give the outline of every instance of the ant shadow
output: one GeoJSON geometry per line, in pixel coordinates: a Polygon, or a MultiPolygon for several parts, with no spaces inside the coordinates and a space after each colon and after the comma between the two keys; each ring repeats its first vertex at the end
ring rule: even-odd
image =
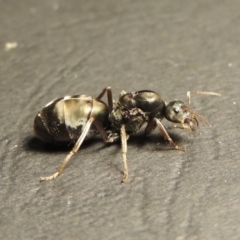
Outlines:
{"type": "MultiPolygon", "coordinates": [[[[23,146],[25,150],[39,152],[52,153],[61,151],[62,152],[67,152],[71,151],[75,143],[74,142],[70,143],[69,142],[65,143],[48,143],[43,141],[37,137],[33,136],[25,137],[23,146]]],[[[157,149],[162,151],[169,150],[173,150],[172,146],[166,143],[166,142],[162,135],[156,131],[147,137],[142,130],[138,133],[130,136],[127,142],[128,146],[134,146],[137,148],[144,148],[145,145],[155,145],[157,149]],[[160,145],[160,150],[159,148],[160,145]]],[[[80,148],[80,150],[92,147],[97,144],[98,146],[94,148],[97,151],[104,149],[107,149],[114,145],[119,147],[113,147],[115,154],[121,149],[121,143],[120,139],[113,143],[105,143],[100,136],[96,136],[96,137],[89,139],[84,140],[84,141],[80,148]],[[104,144],[99,146],[99,142],[104,144]]],[[[168,130],[173,141],[178,145],[186,144],[186,137],[184,137],[179,133],[173,132],[170,127],[168,130]]]]}
{"type": "MultiPolygon", "coordinates": [[[[99,151],[106,150],[108,158],[110,158],[114,160],[109,162],[109,166],[115,169],[115,171],[123,173],[122,169],[121,162],[115,160],[115,159],[119,159],[119,155],[117,158],[115,157],[121,153],[121,143],[120,139],[113,143],[104,143],[100,136],[95,137],[90,139],[85,139],[78,152],[85,149],[89,148],[88,152],[95,153],[97,154],[99,151]]],[[[146,151],[170,151],[175,150],[173,147],[166,143],[166,142],[162,135],[157,132],[155,132],[148,136],[146,136],[142,130],[138,133],[130,136],[127,142],[129,147],[133,147],[136,149],[144,149],[144,145],[146,147],[146,151]],[[149,150],[149,146],[151,146],[151,150],[149,150]]],[[[55,143],[48,143],[44,142],[40,139],[34,136],[29,136],[24,139],[24,143],[23,148],[28,151],[39,152],[48,154],[55,153],[63,152],[68,153],[73,149],[74,143],[61,143],[63,144],[55,143]]],[[[170,135],[174,142],[178,145],[182,145],[189,141],[180,134],[175,132],[169,131],[170,135]]],[[[131,150],[128,147],[128,152],[131,150]]],[[[98,159],[96,158],[94,161],[98,159]]]]}
{"type": "MultiPolygon", "coordinates": [[[[71,151],[74,145],[74,142],[60,143],[51,143],[45,142],[38,138],[38,137],[33,136],[29,136],[27,137],[26,137],[23,145],[24,149],[30,151],[37,152],[52,153],[61,151],[62,152],[67,152],[71,151]]],[[[81,149],[84,149],[89,147],[100,141],[98,138],[92,138],[94,139],[89,139],[85,140],[81,146],[81,149]]]]}

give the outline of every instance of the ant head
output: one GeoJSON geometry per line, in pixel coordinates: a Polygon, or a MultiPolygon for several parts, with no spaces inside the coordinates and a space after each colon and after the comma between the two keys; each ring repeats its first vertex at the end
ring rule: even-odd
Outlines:
{"type": "Polygon", "coordinates": [[[190,129],[193,131],[195,131],[199,124],[198,121],[198,119],[202,120],[206,123],[210,125],[207,120],[189,108],[190,107],[183,102],[178,100],[173,100],[175,101],[172,101],[166,106],[164,114],[165,118],[170,121],[175,123],[179,123],[183,125],[184,128],[190,129]]]}

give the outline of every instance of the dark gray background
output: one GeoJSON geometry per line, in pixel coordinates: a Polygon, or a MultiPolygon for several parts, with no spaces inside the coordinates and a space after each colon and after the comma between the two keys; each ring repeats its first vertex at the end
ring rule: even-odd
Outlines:
{"type": "Polygon", "coordinates": [[[0,3],[0,100],[1,126],[0,165],[1,169],[0,182],[0,239],[83,239],[240,239],[240,186],[239,135],[240,99],[239,95],[240,57],[240,0],[159,1],[129,0],[118,1],[106,0],[102,1],[45,0],[1,1],[0,3]],[[52,99],[66,95],[85,94],[96,96],[109,84],[112,88],[116,100],[121,90],[132,91],[150,89],[159,92],[166,101],[178,98],[185,101],[187,90],[202,90],[219,92],[223,97],[195,96],[192,100],[192,106],[212,123],[211,129],[202,123],[196,134],[178,129],[169,129],[170,134],[177,144],[186,146],[187,153],[175,151],[165,144],[163,138],[157,131],[149,138],[142,137],[142,132],[131,138],[128,145],[129,179],[126,184],[120,184],[122,167],[120,144],[105,145],[100,138],[86,142],[70,163],[61,176],[52,182],[38,183],[39,177],[51,174],[55,171],[70,149],[53,148],[45,145],[33,137],[32,125],[34,117],[41,108],[52,99]],[[17,48],[7,51],[4,46],[8,42],[18,42],[17,48]]]}

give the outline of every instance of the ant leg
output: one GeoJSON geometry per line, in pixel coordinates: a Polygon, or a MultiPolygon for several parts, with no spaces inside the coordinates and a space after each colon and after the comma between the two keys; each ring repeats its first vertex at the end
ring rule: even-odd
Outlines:
{"type": "Polygon", "coordinates": [[[197,91],[188,91],[187,94],[188,105],[190,106],[190,102],[191,94],[197,94],[206,95],[221,96],[221,94],[213,92],[209,92],[197,91]]]}
{"type": "Polygon", "coordinates": [[[87,122],[84,128],[82,133],[78,139],[76,143],[71,151],[66,157],[62,163],[58,171],[52,175],[51,176],[43,177],[40,178],[40,182],[44,181],[48,181],[54,179],[61,174],[64,169],[72,156],[78,151],[89,130],[91,126],[91,125],[94,120],[93,118],[90,118],[87,122]]]}
{"type": "Polygon", "coordinates": [[[186,124],[182,124],[184,123],[180,124],[175,124],[174,123],[173,128],[177,128],[185,130],[191,130],[192,131],[190,126],[189,126],[186,124]]]}
{"type": "Polygon", "coordinates": [[[94,120],[94,122],[93,123],[99,132],[105,143],[111,143],[119,139],[119,135],[116,133],[112,133],[108,135],[101,123],[102,122],[97,121],[99,120],[94,120]]]}
{"type": "Polygon", "coordinates": [[[125,125],[121,125],[121,138],[122,150],[122,154],[124,170],[123,174],[122,183],[125,182],[128,178],[128,170],[126,154],[127,154],[127,136],[126,132],[125,125]]]}
{"type": "Polygon", "coordinates": [[[110,86],[109,86],[105,88],[104,88],[102,92],[96,99],[100,100],[104,95],[107,91],[107,95],[108,103],[109,111],[111,112],[113,108],[113,104],[112,91],[110,86]]]}
{"type": "Polygon", "coordinates": [[[156,121],[152,120],[149,122],[148,123],[145,129],[145,134],[146,136],[150,135],[152,131],[156,128],[156,121]]]}
{"type": "Polygon", "coordinates": [[[119,96],[119,98],[128,93],[124,90],[122,90],[119,96]]]}
{"type": "MultiPolygon", "coordinates": [[[[163,136],[165,140],[167,140],[170,144],[172,146],[177,150],[181,151],[185,151],[185,148],[183,147],[181,147],[175,144],[173,140],[171,138],[162,124],[161,121],[156,118],[155,118],[151,121],[155,122],[156,125],[158,126],[159,130],[163,136]]],[[[149,123],[149,124],[153,124],[154,123],[149,123]]]]}

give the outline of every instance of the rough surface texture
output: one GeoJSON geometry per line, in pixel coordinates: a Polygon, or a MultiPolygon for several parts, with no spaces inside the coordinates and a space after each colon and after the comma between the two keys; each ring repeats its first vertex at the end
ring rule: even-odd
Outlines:
{"type": "Polygon", "coordinates": [[[220,1],[209,0],[197,1],[166,1],[132,1],[128,0],[116,1],[31,0],[17,1],[0,1],[0,74],[0,106],[1,112],[0,127],[0,239],[195,239],[240,239],[240,182],[239,135],[240,103],[239,91],[240,61],[239,55],[240,37],[239,18],[240,0],[220,1]],[[51,174],[55,171],[70,149],[53,148],[42,143],[33,136],[32,126],[34,117],[41,108],[52,99],[66,95],[81,94],[98,95],[103,87],[111,85],[116,100],[121,90],[132,91],[147,89],[158,91],[167,101],[177,98],[185,101],[187,90],[204,90],[222,93],[222,98],[214,97],[196,96],[192,100],[193,107],[213,124],[211,128],[202,124],[195,134],[178,129],[169,129],[169,133],[178,144],[188,147],[186,153],[176,151],[165,145],[163,138],[157,131],[149,138],[142,137],[142,132],[130,139],[128,145],[129,179],[126,184],[120,184],[122,167],[120,144],[105,145],[100,138],[85,142],[82,148],[72,160],[61,176],[52,182],[38,183],[39,177],[51,174]],[[18,47],[11,48],[4,44],[16,42],[18,47]]]}

